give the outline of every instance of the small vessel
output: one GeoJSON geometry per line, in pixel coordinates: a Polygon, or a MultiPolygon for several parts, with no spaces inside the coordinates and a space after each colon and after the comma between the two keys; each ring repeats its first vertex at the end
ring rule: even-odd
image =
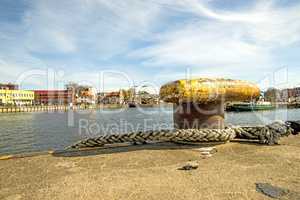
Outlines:
{"type": "Polygon", "coordinates": [[[231,105],[227,107],[227,111],[235,111],[239,112],[246,111],[252,111],[267,110],[271,110],[277,108],[269,102],[244,102],[242,103],[236,103],[231,105]]]}
{"type": "Polygon", "coordinates": [[[129,102],[128,105],[129,108],[135,108],[136,106],[135,102],[129,102]]]}

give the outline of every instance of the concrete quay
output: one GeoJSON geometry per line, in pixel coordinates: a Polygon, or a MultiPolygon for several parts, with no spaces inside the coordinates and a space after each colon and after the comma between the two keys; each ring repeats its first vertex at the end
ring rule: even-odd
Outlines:
{"type": "Polygon", "coordinates": [[[254,143],[233,142],[216,146],[218,152],[209,158],[204,158],[199,151],[199,146],[193,146],[177,145],[168,143],[128,146],[72,152],[60,152],[23,158],[7,157],[0,161],[0,199],[52,199],[70,200],[77,199],[100,199],[104,200],[119,199],[131,199],[135,200],[152,199],[165,199],[199,200],[252,199],[261,200],[270,198],[256,191],[255,183],[267,183],[290,190],[288,194],[280,199],[300,199],[300,136],[292,136],[281,140],[281,145],[271,146],[265,146],[254,143]],[[199,165],[198,169],[189,171],[177,170],[188,162],[194,162],[199,165]]]}

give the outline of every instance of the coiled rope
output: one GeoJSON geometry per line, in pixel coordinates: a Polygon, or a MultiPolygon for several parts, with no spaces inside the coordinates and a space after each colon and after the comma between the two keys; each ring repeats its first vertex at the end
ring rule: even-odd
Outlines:
{"type": "Polygon", "coordinates": [[[136,143],[159,142],[190,142],[194,143],[207,142],[225,142],[235,139],[233,138],[248,139],[254,139],[259,140],[260,143],[269,145],[278,144],[280,137],[288,136],[293,133],[293,130],[288,123],[280,122],[279,121],[265,126],[247,127],[228,127],[224,129],[185,129],[163,130],[154,130],[142,132],[134,132],[126,134],[117,134],[95,137],[97,138],[91,138],[80,141],[71,146],[67,147],[67,149],[71,148],[76,149],[96,147],[100,147],[107,144],[126,143],[136,143]]]}

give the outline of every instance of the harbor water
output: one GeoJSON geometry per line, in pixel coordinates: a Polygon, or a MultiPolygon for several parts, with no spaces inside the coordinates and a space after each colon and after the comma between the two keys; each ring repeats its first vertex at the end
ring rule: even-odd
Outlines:
{"type": "MultiPolygon", "coordinates": [[[[158,107],[154,108],[134,108],[118,110],[119,109],[109,109],[80,111],[58,112],[43,112],[21,113],[0,113],[0,155],[33,152],[51,150],[57,150],[62,149],[71,144],[77,141],[85,138],[114,133],[119,134],[135,131],[143,131],[151,129],[172,129],[173,125],[172,112],[172,107],[167,107],[161,108],[158,107]]],[[[250,112],[226,112],[226,124],[239,125],[260,125],[269,123],[275,120],[300,120],[300,109],[277,109],[277,110],[250,112]]]]}

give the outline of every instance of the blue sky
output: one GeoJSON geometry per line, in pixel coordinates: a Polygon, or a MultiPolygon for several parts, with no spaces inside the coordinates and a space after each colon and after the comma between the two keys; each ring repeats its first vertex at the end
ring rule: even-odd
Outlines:
{"type": "Polygon", "coordinates": [[[180,78],[191,77],[222,77],[247,80],[260,84],[262,88],[274,86],[279,87],[291,87],[299,85],[300,61],[300,2],[295,0],[269,0],[259,1],[229,0],[147,0],[70,0],[66,1],[54,0],[1,0],[0,5],[0,82],[21,82],[21,87],[26,89],[37,88],[62,88],[65,82],[73,81],[89,84],[101,89],[105,84],[104,90],[112,90],[133,85],[147,85],[157,88],[163,83],[180,78]],[[49,87],[49,70],[52,74],[53,82],[49,87]],[[101,80],[101,73],[105,75],[105,80],[101,80]]]}

